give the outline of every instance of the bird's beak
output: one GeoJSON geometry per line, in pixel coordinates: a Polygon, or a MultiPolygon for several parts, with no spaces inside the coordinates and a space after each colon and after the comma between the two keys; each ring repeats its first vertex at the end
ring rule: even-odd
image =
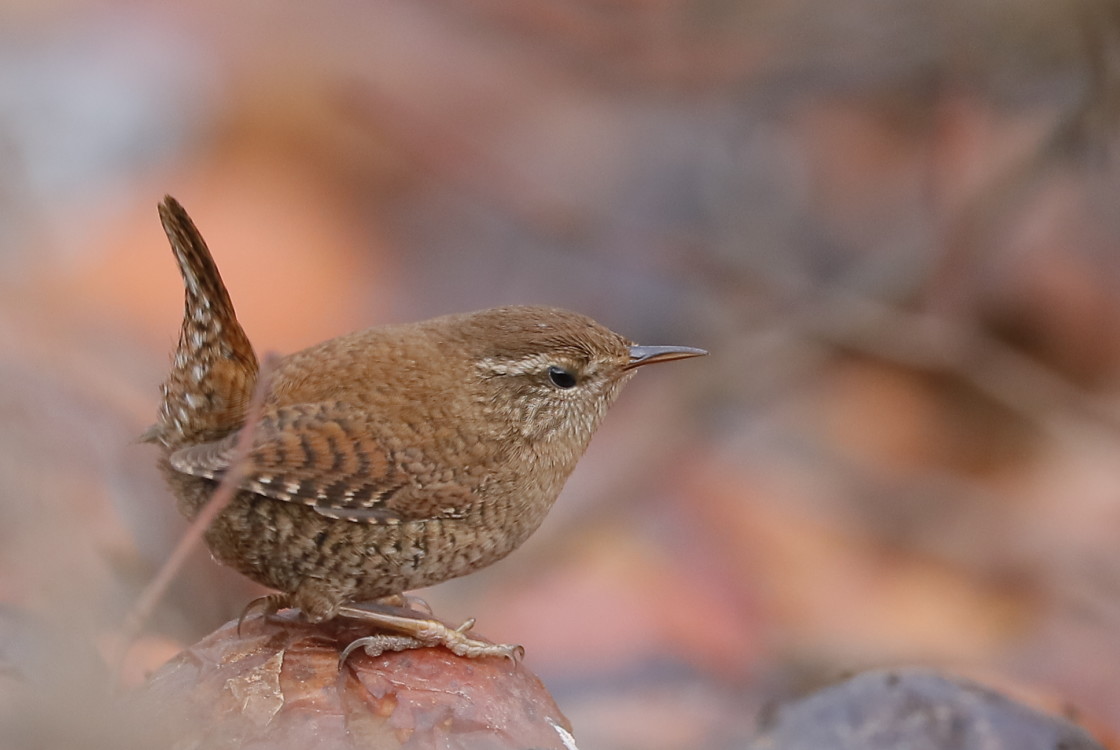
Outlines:
{"type": "Polygon", "coordinates": [[[622,367],[626,371],[643,365],[707,355],[707,351],[698,348],[669,346],[636,346],[629,346],[630,361],[622,367]]]}

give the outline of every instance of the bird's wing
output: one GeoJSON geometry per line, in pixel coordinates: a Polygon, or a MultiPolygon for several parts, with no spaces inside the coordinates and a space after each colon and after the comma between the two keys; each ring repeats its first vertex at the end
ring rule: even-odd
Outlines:
{"type": "MultiPolygon", "coordinates": [[[[411,483],[401,465],[407,458],[396,454],[378,435],[378,423],[370,415],[341,403],[310,403],[275,408],[263,415],[255,430],[252,448],[245,460],[245,473],[238,488],[278,500],[305,504],[328,517],[375,524],[391,524],[431,516],[427,503],[413,504],[395,496],[411,483]]],[[[179,449],[169,456],[170,465],[178,472],[219,481],[236,459],[239,432],[219,440],[179,449]]]]}

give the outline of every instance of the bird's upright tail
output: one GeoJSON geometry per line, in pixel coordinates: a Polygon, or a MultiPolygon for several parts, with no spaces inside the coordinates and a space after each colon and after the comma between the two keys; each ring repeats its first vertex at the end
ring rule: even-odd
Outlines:
{"type": "Polygon", "coordinates": [[[258,374],[258,361],[250,343],[237,319],[231,300],[208,247],[184,208],[173,197],[167,196],[159,206],[159,214],[185,283],[185,307],[179,341],[170,373],[162,388],[162,402],[157,423],[144,434],[143,440],[160,443],[171,450],[185,444],[217,439],[240,427],[258,374]]]}

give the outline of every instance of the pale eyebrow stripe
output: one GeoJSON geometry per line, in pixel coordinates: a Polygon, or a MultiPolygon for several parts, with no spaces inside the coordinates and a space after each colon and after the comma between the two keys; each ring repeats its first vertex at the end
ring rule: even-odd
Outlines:
{"type": "Polygon", "coordinates": [[[496,375],[521,375],[531,373],[542,369],[547,363],[545,357],[541,354],[534,354],[518,359],[510,359],[494,357],[485,358],[479,361],[478,365],[480,369],[496,375]]]}

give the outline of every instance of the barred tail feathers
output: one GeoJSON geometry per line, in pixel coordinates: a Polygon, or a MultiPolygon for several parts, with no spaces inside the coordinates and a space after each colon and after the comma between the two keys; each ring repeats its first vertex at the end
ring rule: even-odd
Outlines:
{"type": "Polygon", "coordinates": [[[185,287],[184,317],[171,371],[162,388],[163,399],[157,424],[144,437],[173,449],[186,443],[222,437],[241,425],[259,368],[255,353],[236,316],[230,297],[207,245],[186,211],[174,198],[167,195],[159,206],[160,218],[178,263],[185,287]]]}

